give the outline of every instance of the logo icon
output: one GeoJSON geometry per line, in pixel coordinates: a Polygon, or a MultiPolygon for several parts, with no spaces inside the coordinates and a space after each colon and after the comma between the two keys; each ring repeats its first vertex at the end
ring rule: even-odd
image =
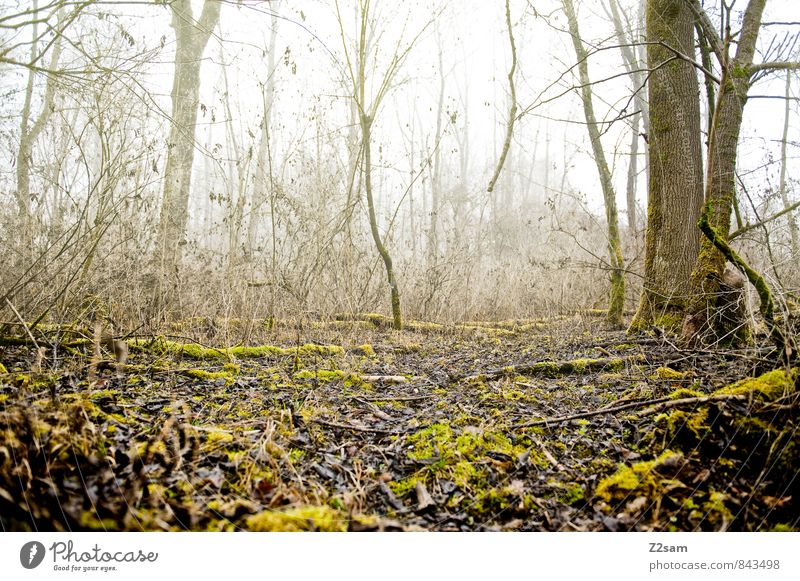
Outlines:
{"type": "Polygon", "coordinates": [[[23,567],[27,569],[33,569],[40,565],[45,556],[45,548],[43,544],[37,541],[31,541],[23,545],[20,551],[20,561],[23,567]]]}

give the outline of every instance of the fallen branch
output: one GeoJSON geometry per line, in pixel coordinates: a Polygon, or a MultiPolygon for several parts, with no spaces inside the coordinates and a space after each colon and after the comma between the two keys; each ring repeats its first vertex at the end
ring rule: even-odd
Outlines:
{"type": "Polygon", "coordinates": [[[707,396],[694,397],[675,399],[670,401],[662,402],[640,411],[636,412],[635,416],[640,418],[657,413],[663,410],[684,405],[705,403],[713,401],[722,401],[731,399],[744,400],[747,396],[740,394],[714,394],[707,396]]]}
{"type": "Polygon", "coordinates": [[[576,419],[582,419],[599,415],[610,414],[629,409],[647,406],[651,407],[636,413],[636,417],[643,417],[662,410],[683,405],[704,403],[734,399],[741,400],[747,397],[740,394],[712,394],[713,395],[677,399],[673,399],[668,396],[644,401],[632,402],[621,405],[585,412],[513,424],[511,428],[522,428],[556,424],[562,423],[576,419]]]}

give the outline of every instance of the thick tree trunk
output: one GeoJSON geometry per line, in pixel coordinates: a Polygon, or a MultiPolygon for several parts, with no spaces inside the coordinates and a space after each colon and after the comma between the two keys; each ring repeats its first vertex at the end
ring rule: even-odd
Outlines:
{"type": "Polygon", "coordinates": [[[170,300],[169,280],[176,281],[186,235],[191,175],[194,156],[195,130],[199,100],[199,79],[203,53],[209,38],[219,19],[221,4],[215,0],[205,0],[199,21],[194,19],[190,0],[174,0],[170,5],[172,20],[171,24],[175,31],[176,41],[175,69],[171,94],[172,114],[165,171],[165,179],[157,246],[157,251],[161,269],[161,287],[157,301],[170,300]]]}
{"type": "Polygon", "coordinates": [[[577,60],[581,87],[581,96],[594,159],[598,170],[606,210],[609,262],[611,266],[611,284],[607,319],[612,324],[621,326],[625,298],[624,263],[619,232],[616,198],[611,175],[602,146],[600,133],[593,108],[591,85],[588,72],[587,55],[581,40],[572,0],[562,0],[567,18],[577,60]]]}
{"type": "MultiPolygon", "coordinates": [[[[645,280],[639,308],[631,324],[630,331],[640,331],[658,327],[673,332],[679,332],[690,293],[690,278],[699,249],[700,235],[697,224],[703,205],[703,174],[697,76],[692,65],[675,57],[674,52],[659,44],[649,44],[647,48],[648,67],[652,72],[648,83],[650,130],[648,138],[650,173],[648,192],[648,220],[645,245],[645,280]]],[[[683,0],[649,0],[645,19],[647,40],[652,43],[664,43],[686,54],[692,54],[694,49],[694,18],[683,0]]]]}
{"type": "MultiPolygon", "coordinates": [[[[709,212],[708,221],[718,236],[726,240],[730,229],[730,222],[736,186],[735,170],[739,135],[750,82],[749,68],[752,64],[760,23],[766,0],[751,0],[746,8],[735,57],[728,59],[723,64],[723,71],[709,137],[706,185],[706,201],[709,212]]],[[[689,344],[715,342],[723,338],[714,324],[720,286],[725,268],[726,259],[709,240],[704,238],[701,244],[700,252],[691,279],[691,300],[682,330],[682,339],[689,344]]],[[[744,320],[735,334],[726,333],[725,342],[736,343],[749,339],[749,329],[744,320]]]]}

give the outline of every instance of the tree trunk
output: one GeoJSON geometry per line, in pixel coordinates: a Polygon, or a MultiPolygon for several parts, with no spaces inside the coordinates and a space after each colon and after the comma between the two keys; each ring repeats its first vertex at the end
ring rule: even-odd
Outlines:
{"type": "Polygon", "coordinates": [[[256,240],[260,234],[262,219],[267,198],[267,188],[272,189],[271,177],[267,180],[267,168],[271,161],[266,159],[275,91],[275,80],[276,68],[275,57],[278,21],[277,14],[273,12],[271,18],[271,26],[269,42],[267,50],[267,78],[262,88],[262,104],[263,108],[260,139],[257,151],[256,162],[256,171],[251,211],[247,230],[248,250],[252,261],[259,244],[256,240]]]}
{"type": "MultiPolygon", "coordinates": [[[[29,69],[20,124],[20,139],[16,167],[16,175],[18,214],[24,225],[29,218],[31,210],[30,169],[33,145],[46,124],[52,112],[56,86],[56,81],[52,73],[48,75],[42,104],[39,113],[31,126],[31,104],[36,73],[29,69]]],[[[62,47],[62,35],[54,41],[48,69],[53,72],[58,66],[62,47]]],[[[40,55],[37,54],[38,23],[35,19],[32,26],[33,41],[31,47],[31,62],[38,60],[40,55]]],[[[38,3],[34,0],[32,10],[35,15],[38,11],[38,3]]],[[[63,13],[59,13],[59,25],[63,18],[63,13]]],[[[30,232],[22,226],[26,236],[30,232]]]]}
{"type": "MultiPolygon", "coordinates": [[[[628,33],[623,25],[617,0],[609,0],[610,13],[625,67],[631,77],[633,84],[633,100],[636,111],[631,122],[630,160],[628,170],[626,189],[626,196],[628,220],[628,229],[634,241],[638,226],[636,203],[636,187],[638,175],[639,135],[640,122],[645,135],[649,135],[649,107],[644,94],[645,80],[645,62],[639,59],[633,48],[635,40],[629,36],[632,35],[630,23],[628,23],[628,33]]],[[[649,152],[645,148],[645,171],[648,176],[647,183],[649,188],[649,152]]],[[[639,18],[641,18],[644,0],[641,0],[639,18]]]]}
{"type": "Polygon", "coordinates": [[[597,124],[592,101],[592,94],[588,70],[587,55],[580,37],[577,18],[573,6],[572,0],[562,0],[577,60],[581,87],[582,102],[593,153],[600,180],[606,210],[609,262],[611,266],[611,285],[607,320],[614,325],[621,325],[625,298],[624,263],[619,232],[616,198],[611,175],[602,146],[600,132],[597,124]]]}
{"type": "MultiPolygon", "coordinates": [[[[674,53],[661,44],[649,44],[647,48],[648,67],[652,72],[648,85],[650,125],[648,140],[650,167],[648,194],[648,221],[645,244],[645,280],[639,308],[630,326],[631,332],[659,327],[671,332],[679,332],[690,293],[690,278],[700,246],[700,233],[696,225],[703,207],[703,175],[697,76],[692,65],[675,57],[674,53]]],[[[694,18],[683,0],[649,0],[646,16],[646,39],[652,43],[664,43],[686,54],[694,54],[694,18]]]]}
{"type": "Polygon", "coordinates": [[[399,289],[395,276],[391,257],[380,236],[374,204],[374,200],[372,192],[371,175],[371,128],[372,120],[363,112],[360,116],[360,124],[362,133],[363,163],[364,180],[371,233],[377,250],[384,264],[390,289],[394,329],[402,330],[402,320],[399,289]]]}
{"type": "Polygon", "coordinates": [[[205,0],[199,21],[194,19],[190,0],[175,0],[169,5],[172,18],[171,24],[175,31],[176,41],[175,69],[171,93],[172,114],[165,171],[165,179],[157,246],[158,258],[160,262],[162,287],[157,298],[157,305],[163,300],[170,302],[172,289],[166,285],[169,279],[176,283],[182,254],[181,249],[186,243],[186,234],[191,176],[194,155],[195,129],[199,99],[199,77],[203,53],[209,38],[219,19],[221,4],[215,0],[205,0]]]}
{"type": "MultiPolygon", "coordinates": [[[[752,63],[762,15],[766,0],[751,0],[746,7],[735,56],[731,58],[724,57],[720,87],[718,92],[708,145],[708,163],[705,196],[709,211],[709,222],[719,237],[726,240],[729,233],[733,201],[735,196],[736,180],[735,170],[739,135],[750,82],[750,67],[752,63]]],[[[708,239],[703,239],[691,280],[691,299],[682,330],[682,339],[689,344],[715,342],[722,338],[714,324],[720,286],[723,276],[726,260],[708,239]]],[[[738,343],[747,340],[749,336],[749,329],[744,321],[736,332],[728,335],[725,342],[738,343]]]]}

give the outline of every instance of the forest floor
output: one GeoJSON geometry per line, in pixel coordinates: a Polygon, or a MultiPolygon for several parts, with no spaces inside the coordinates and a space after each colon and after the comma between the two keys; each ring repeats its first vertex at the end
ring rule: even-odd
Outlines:
{"type": "MultiPolygon", "coordinates": [[[[5,339],[0,349],[0,520],[4,530],[508,530],[531,531],[667,530],[798,530],[798,369],[784,369],[760,358],[759,350],[685,352],[666,339],[609,330],[598,317],[575,315],[536,321],[479,322],[455,327],[412,322],[404,332],[387,330],[385,317],[260,328],[261,347],[214,348],[254,337],[252,323],[227,323],[224,335],[206,320],[185,321],[164,338],[133,338],[124,370],[106,362],[91,370],[91,340],[76,338],[40,352],[23,336],[5,339]],[[205,337],[202,345],[186,337],[205,337]]],[[[47,344],[47,329],[37,343],[47,344]]]]}

